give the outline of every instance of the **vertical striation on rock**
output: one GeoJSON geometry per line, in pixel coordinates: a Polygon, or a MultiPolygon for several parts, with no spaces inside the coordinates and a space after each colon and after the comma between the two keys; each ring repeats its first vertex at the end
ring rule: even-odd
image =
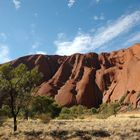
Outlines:
{"type": "Polygon", "coordinates": [[[82,54],[77,53],[70,56],[61,56],[53,55],[55,56],[43,55],[33,55],[22,57],[11,62],[12,65],[16,67],[18,64],[22,63],[26,64],[29,68],[38,67],[39,71],[43,73],[44,77],[42,83],[39,88],[37,95],[46,96],[50,96],[54,98],[56,102],[63,106],[70,106],[80,104],[84,105],[88,107],[97,107],[103,102],[114,102],[119,101],[124,95],[124,103],[128,104],[131,103],[136,107],[140,106],[140,48],[140,44],[136,44],[126,49],[123,49],[109,53],[104,53],[98,54],[94,53],[82,54]]]}

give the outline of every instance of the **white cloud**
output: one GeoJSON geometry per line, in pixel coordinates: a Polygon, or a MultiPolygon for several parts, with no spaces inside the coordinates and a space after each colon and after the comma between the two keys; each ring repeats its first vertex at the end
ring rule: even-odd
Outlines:
{"type": "Polygon", "coordinates": [[[40,42],[36,42],[32,45],[32,49],[35,49],[40,47],[41,43],[40,42]]]}
{"type": "Polygon", "coordinates": [[[131,45],[136,43],[140,43],[140,33],[139,32],[135,32],[137,33],[134,33],[128,37],[123,45],[126,46],[131,45]]]}
{"type": "Polygon", "coordinates": [[[99,15],[101,16],[94,16],[93,19],[96,20],[104,20],[105,18],[103,14],[99,15]]]}
{"type": "Polygon", "coordinates": [[[57,36],[58,40],[62,40],[66,38],[66,37],[65,33],[61,32],[57,34],[57,36]]]}
{"type": "Polygon", "coordinates": [[[89,30],[91,31],[89,32],[93,33],[97,30],[94,28],[93,28],[89,30]]]}
{"type": "Polygon", "coordinates": [[[101,2],[99,1],[101,0],[96,0],[97,3],[101,2]]]}
{"type": "Polygon", "coordinates": [[[0,63],[4,63],[10,61],[9,53],[9,49],[7,45],[0,44],[0,63]]]}
{"type": "Polygon", "coordinates": [[[70,8],[75,4],[76,0],[68,0],[68,7],[70,8]]]}
{"type": "Polygon", "coordinates": [[[0,34],[0,38],[2,41],[6,41],[7,37],[7,35],[5,33],[1,32],[0,34]]]}
{"type": "Polygon", "coordinates": [[[95,49],[99,48],[108,43],[119,36],[131,30],[135,26],[140,24],[140,11],[136,11],[131,14],[122,16],[116,20],[110,23],[103,27],[98,28],[93,37],[93,35],[82,33],[84,34],[77,34],[77,36],[71,41],[67,41],[57,40],[54,42],[57,48],[56,53],[56,54],[63,55],[72,55],[70,54],[81,52],[81,53],[95,50],[95,49]]]}
{"type": "Polygon", "coordinates": [[[57,45],[57,49],[56,54],[65,55],[70,55],[74,53],[81,52],[86,52],[84,51],[88,48],[86,47],[89,47],[92,41],[92,39],[89,35],[85,35],[79,34],[81,35],[76,36],[73,41],[62,42],[56,41],[55,42],[56,47],[57,45]]]}
{"type": "Polygon", "coordinates": [[[33,51],[29,52],[29,55],[34,54],[41,54],[46,55],[48,53],[44,51],[35,50],[37,51],[33,51]]]}
{"type": "Polygon", "coordinates": [[[134,42],[135,44],[138,40],[140,43],[140,33],[135,33],[137,34],[133,34],[129,40],[126,42],[133,43],[134,42]]]}
{"type": "Polygon", "coordinates": [[[45,55],[48,54],[44,51],[37,50],[40,48],[41,44],[40,42],[36,42],[32,45],[32,49],[30,53],[28,54],[41,54],[45,55]]]}
{"type": "Polygon", "coordinates": [[[38,51],[34,52],[37,54],[41,54],[45,55],[48,54],[44,51],[38,51]]]}
{"type": "Polygon", "coordinates": [[[19,0],[12,0],[12,1],[14,5],[17,10],[21,7],[21,1],[19,0]]]}
{"type": "Polygon", "coordinates": [[[94,20],[98,20],[100,18],[98,16],[94,16],[94,20]]]}

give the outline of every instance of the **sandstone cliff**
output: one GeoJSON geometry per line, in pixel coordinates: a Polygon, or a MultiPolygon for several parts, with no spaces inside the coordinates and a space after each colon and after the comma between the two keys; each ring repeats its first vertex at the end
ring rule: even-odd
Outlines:
{"type": "Polygon", "coordinates": [[[60,56],[54,55],[56,56],[40,55],[33,55],[22,57],[11,62],[15,66],[21,63],[25,63],[28,67],[32,68],[36,66],[40,69],[38,70],[43,73],[44,77],[42,83],[39,87],[38,95],[45,96],[50,96],[54,98],[56,102],[64,106],[70,106],[78,104],[84,105],[88,107],[97,107],[103,102],[113,102],[121,100],[122,97],[124,97],[123,103],[127,104],[132,103],[135,107],[140,106],[140,44],[136,44],[129,48],[116,51],[109,53],[104,53],[98,54],[94,53],[82,54],[74,54],[70,56],[60,56]]]}

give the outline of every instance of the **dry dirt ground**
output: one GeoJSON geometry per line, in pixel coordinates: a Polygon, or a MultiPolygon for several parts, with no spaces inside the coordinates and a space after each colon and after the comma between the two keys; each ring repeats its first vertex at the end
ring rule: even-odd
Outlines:
{"type": "Polygon", "coordinates": [[[97,119],[93,116],[91,116],[85,119],[79,120],[54,120],[49,123],[46,124],[38,120],[20,121],[19,122],[18,127],[18,131],[15,133],[12,132],[12,124],[11,120],[8,120],[0,126],[0,140],[140,140],[140,112],[130,112],[132,113],[119,114],[115,117],[116,116],[112,116],[107,119],[97,119]]]}

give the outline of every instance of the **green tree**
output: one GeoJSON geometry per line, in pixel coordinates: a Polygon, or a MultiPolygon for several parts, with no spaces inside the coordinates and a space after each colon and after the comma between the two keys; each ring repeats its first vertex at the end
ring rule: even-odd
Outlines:
{"type": "Polygon", "coordinates": [[[57,104],[56,103],[53,99],[47,96],[36,96],[38,97],[34,97],[33,101],[32,99],[30,114],[31,112],[31,116],[37,116],[43,114],[50,114],[52,118],[53,118],[59,115],[60,111],[61,111],[61,107],[57,104]]]}
{"type": "Polygon", "coordinates": [[[30,70],[25,66],[27,65],[22,64],[18,65],[15,69],[10,63],[0,66],[0,93],[3,93],[7,95],[8,97],[8,106],[9,104],[11,114],[13,118],[14,127],[14,131],[18,130],[17,129],[17,117],[19,113],[20,109],[24,108],[26,106],[30,99],[31,95],[34,91],[35,87],[39,84],[42,77],[42,74],[38,72],[37,68],[30,70]]]}

